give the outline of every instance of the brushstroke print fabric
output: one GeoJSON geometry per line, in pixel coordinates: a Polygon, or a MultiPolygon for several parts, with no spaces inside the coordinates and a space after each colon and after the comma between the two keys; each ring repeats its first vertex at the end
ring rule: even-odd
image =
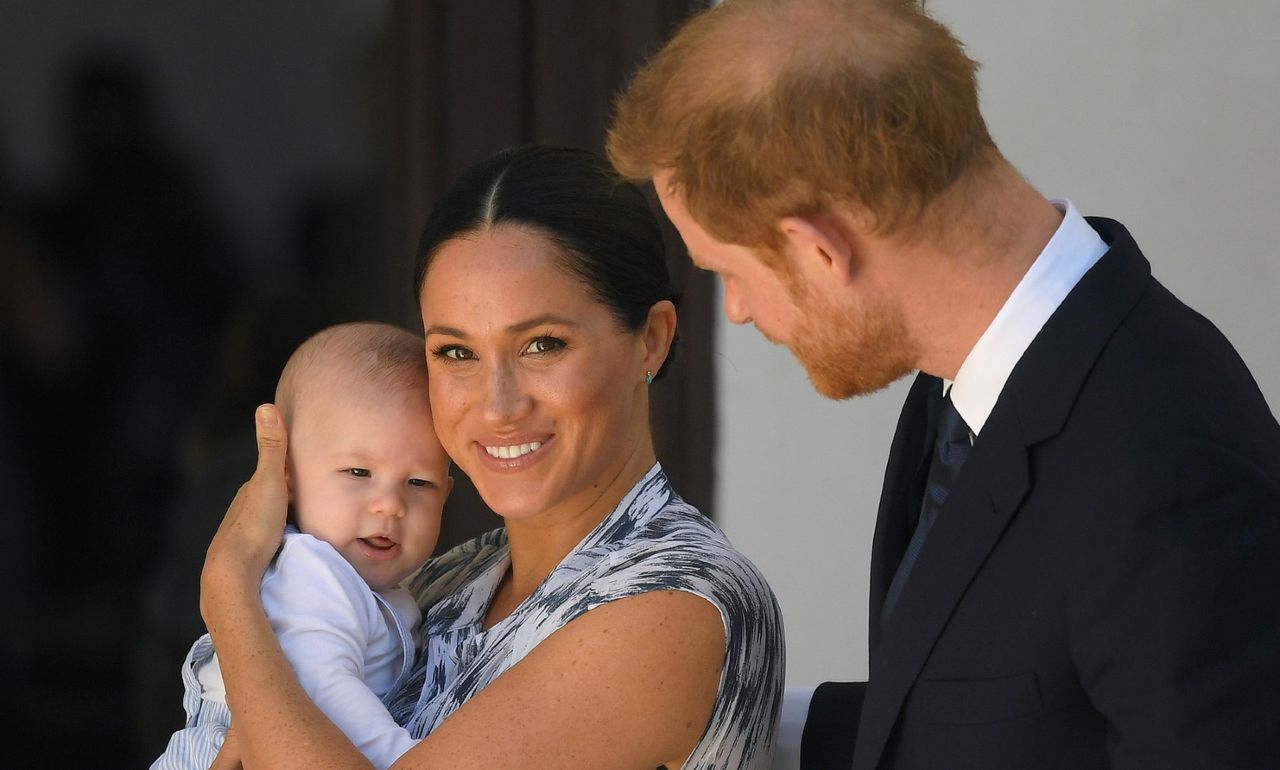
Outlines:
{"type": "Polygon", "coordinates": [[[485,612],[511,560],[504,530],[498,529],[462,545],[428,564],[408,585],[423,610],[424,648],[414,671],[388,701],[392,716],[416,738],[425,736],[474,695],[515,664],[548,636],[589,610],[612,601],[652,591],[679,590],[701,596],[719,609],[726,630],[726,654],[718,694],[707,730],[684,765],[687,770],[718,768],[766,768],[770,765],[783,688],[784,643],[781,613],[770,588],[754,565],[731,546],[723,532],[675,493],[660,466],[655,465],[610,515],[579,543],[512,614],[486,631],[482,628],[485,612]]]}

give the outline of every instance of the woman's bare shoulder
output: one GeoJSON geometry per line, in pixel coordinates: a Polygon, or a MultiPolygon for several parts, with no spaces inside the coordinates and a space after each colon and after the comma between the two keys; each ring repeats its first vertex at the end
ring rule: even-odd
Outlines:
{"type": "Polygon", "coordinates": [[[724,628],[719,611],[708,601],[689,592],[651,591],[613,601],[585,612],[542,641],[526,656],[462,706],[395,767],[514,767],[617,766],[654,767],[682,759],[693,749],[709,721],[716,699],[725,652],[724,628]]]}

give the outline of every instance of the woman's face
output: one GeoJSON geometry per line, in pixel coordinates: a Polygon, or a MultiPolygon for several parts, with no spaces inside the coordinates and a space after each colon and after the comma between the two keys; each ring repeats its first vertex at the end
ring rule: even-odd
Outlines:
{"type": "Polygon", "coordinates": [[[582,282],[559,266],[557,246],[537,231],[506,225],[450,240],[438,251],[428,271],[420,300],[426,340],[432,410],[440,440],[459,467],[469,476],[488,505],[507,520],[545,514],[550,519],[595,513],[604,493],[629,466],[644,457],[644,470],[652,462],[645,371],[658,368],[647,352],[646,331],[626,332],[582,282]]]}

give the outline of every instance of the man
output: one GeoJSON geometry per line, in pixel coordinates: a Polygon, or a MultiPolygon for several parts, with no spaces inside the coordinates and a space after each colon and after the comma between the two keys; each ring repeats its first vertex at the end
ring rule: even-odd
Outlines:
{"type": "Polygon", "coordinates": [[[914,768],[1277,767],[1280,750],[1280,429],[1244,364],[1218,330],[1163,289],[1125,227],[1109,219],[1084,219],[1070,202],[1046,200],[996,150],[978,108],[975,68],[951,33],[908,0],[731,0],[690,20],[638,75],[620,99],[607,145],[612,162],[626,177],[651,180],[696,264],[722,275],[726,316],[790,347],[819,392],[834,399],[870,392],[918,369],[891,447],[872,552],[869,682],[820,687],[809,709],[803,756],[805,767],[914,768]]]}

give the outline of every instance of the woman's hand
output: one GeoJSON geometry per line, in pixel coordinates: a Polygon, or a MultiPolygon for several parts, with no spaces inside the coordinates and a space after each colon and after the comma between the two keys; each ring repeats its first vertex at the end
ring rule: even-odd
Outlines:
{"type": "Polygon", "coordinates": [[[211,630],[218,619],[219,604],[233,592],[247,590],[256,596],[261,579],[281,541],[288,507],[288,492],[285,472],[287,436],[275,405],[265,404],[255,411],[256,435],[259,454],[256,470],[248,482],[243,485],[232,502],[208,549],[201,577],[201,612],[211,630]]]}
{"type": "Polygon", "coordinates": [[[234,728],[228,728],[222,745],[209,770],[242,770],[241,754],[234,728]]]}
{"type": "Polygon", "coordinates": [[[227,693],[227,703],[237,723],[233,743],[223,758],[228,764],[237,758],[246,766],[271,768],[372,767],[347,738],[316,706],[300,685],[262,608],[260,582],[282,539],[289,498],[286,479],[286,435],[277,409],[271,404],[260,406],[255,414],[259,460],[253,476],[237,493],[208,550],[201,578],[201,610],[218,654],[227,693]]]}

